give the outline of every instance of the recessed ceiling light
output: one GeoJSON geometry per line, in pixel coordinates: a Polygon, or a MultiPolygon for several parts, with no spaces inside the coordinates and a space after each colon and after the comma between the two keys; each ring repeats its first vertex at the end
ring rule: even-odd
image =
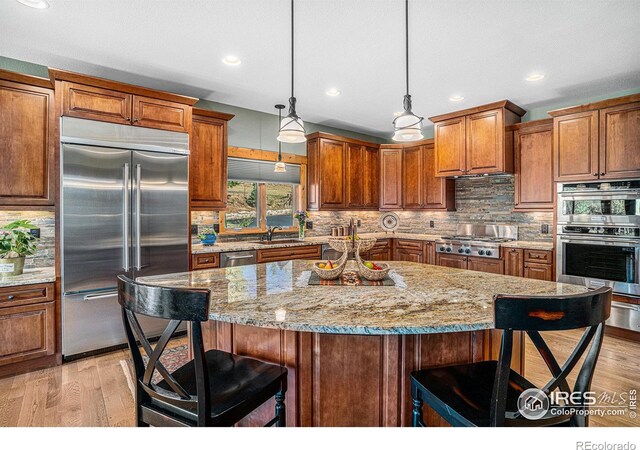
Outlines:
{"type": "Polygon", "coordinates": [[[533,73],[526,77],[526,81],[530,81],[532,82],[539,81],[543,79],[544,79],[545,75],[541,73],[533,73]]]}
{"type": "Polygon", "coordinates": [[[465,99],[463,98],[465,97],[458,95],[454,95],[450,97],[449,100],[453,102],[459,102],[465,99]]]}
{"type": "Polygon", "coordinates": [[[241,62],[240,58],[237,57],[232,55],[228,55],[230,56],[227,56],[222,60],[225,64],[233,66],[239,65],[242,63],[241,62]]]}
{"type": "Polygon", "coordinates": [[[326,91],[326,95],[331,96],[339,96],[341,93],[341,91],[335,88],[331,88],[326,91]]]}
{"type": "Polygon", "coordinates": [[[20,3],[26,6],[27,6],[38,9],[45,9],[50,7],[49,3],[43,0],[16,0],[20,3]]]}

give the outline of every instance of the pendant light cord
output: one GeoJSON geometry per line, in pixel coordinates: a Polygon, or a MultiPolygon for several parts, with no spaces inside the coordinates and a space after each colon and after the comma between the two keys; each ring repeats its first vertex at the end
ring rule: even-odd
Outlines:
{"type": "Polygon", "coordinates": [[[406,95],[409,95],[409,43],[408,20],[408,0],[405,0],[405,29],[406,51],[406,55],[405,53],[406,59],[406,95]]]}
{"type": "Polygon", "coordinates": [[[294,0],[291,0],[291,97],[294,97],[294,0]]]}

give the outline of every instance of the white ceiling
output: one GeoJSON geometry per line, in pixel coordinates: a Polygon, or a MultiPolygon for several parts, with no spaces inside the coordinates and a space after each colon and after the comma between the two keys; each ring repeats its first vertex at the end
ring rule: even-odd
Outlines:
{"type": "MultiPolygon", "coordinates": [[[[1,0],[0,5],[0,55],[199,97],[227,104],[273,113],[273,104],[287,102],[290,83],[289,0],[48,0],[52,7],[44,10],[30,9],[13,0],[1,0]],[[241,66],[225,66],[220,60],[231,53],[242,58],[241,66]]],[[[411,91],[415,112],[426,117],[507,98],[526,109],[640,87],[640,0],[410,0],[411,91]],[[547,78],[535,84],[523,79],[533,71],[543,72],[547,78]],[[453,93],[465,96],[464,102],[453,103],[448,100],[453,93]]],[[[401,110],[404,82],[403,0],[296,0],[296,94],[299,114],[306,121],[389,137],[394,112],[401,110]],[[333,86],[343,91],[339,97],[328,97],[324,91],[333,86]]]]}

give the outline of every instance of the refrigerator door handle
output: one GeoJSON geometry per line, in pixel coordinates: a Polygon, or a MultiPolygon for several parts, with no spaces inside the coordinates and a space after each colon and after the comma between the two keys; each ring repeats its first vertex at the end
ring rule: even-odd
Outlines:
{"type": "Polygon", "coordinates": [[[118,294],[118,290],[109,290],[111,291],[101,292],[102,293],[88,294],[83,296],[83,301],[87,301],[100,298],[111,297],[118,294]]]}
{"type": "Polygon", "coordinates": [[[130,179],[129,164],[124,162],[123,169],[123,241],[123,267],[124,271],[129,271],[130,267],[129,254],[129,233],[130,235],[129,226],[129,220],[128,220],[130,209],[130,199],[129,201],[130,193],[130,179]]]}
{"type": "Polygon", "coordinates": [[[136,171],[135,180],[135,219],[135,270],[142,270],[141,251],[141,230],[140,219],[141,215],[140,211],[141,205],[141,194],[140,190],[141,176],[141,164],[136,164],[135,167],[136,171]]]}

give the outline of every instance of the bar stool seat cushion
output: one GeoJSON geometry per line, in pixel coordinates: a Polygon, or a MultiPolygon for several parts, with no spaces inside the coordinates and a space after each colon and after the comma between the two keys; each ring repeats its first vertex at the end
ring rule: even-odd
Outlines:
{"type": "MultiPolygon", "coordinates": [[[[490,422],[490,406],[494,381],[495,381],[498,361],[485,361],[478,363],[443,367],[416,371],[411,373],[411,382],[420,390],[423,399],[439,413],[446,411],[450,417],[456,421],[455,426],[469,426],[488,427],[490,422]]],[[[518,411],[517,402],[521,393],[526,390],[535,386],[515,371],[510,370],[506,405],[507,417],[518,411]]],[[[548,426],[559,425],[569,421],[569,417],[546,417],[536,421],[541,426],[548,426]]],[[[506,417],[505,426],[521,426],[531,422],[524,419],[506,417]]]]}
{"type": "MultiPolygon", "coordinates": [[[[252,411],[256,405],[266,401],[277,393],[280,389],[282,379],[287,377],[287,368],[246,357],[240,356],[218,350],[210,350],[205,353],[205,359],[209,375],[208,379],[209,384],[212,424],[216,424],[216,419],[226,422],[235,422],[252,411]]],[[[174,371],[172,375],[179,384],[191,395],[196,395],[196,385],[195,362],[191,361],[174,371]]],[[[157,385],[164,389],[170,389],[169,384],[163,380],[157,385]]]]}

